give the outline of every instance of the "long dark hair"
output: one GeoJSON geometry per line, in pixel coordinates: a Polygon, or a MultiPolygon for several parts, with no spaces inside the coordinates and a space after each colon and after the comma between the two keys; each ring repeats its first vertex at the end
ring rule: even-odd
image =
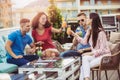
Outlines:
{"type": "Polygon", "coordinates": [[[90,13],[90,19],[92,19],[92,26],[91,24],[92,29],[91,32],[92,36],[92,40],[93,44],[92,43],[93,47],[93,49],[96,45],[97,41],[99,32],[102,31],[104,31],[103,26],[102,26],[100,18],[98,14],[96,13],[90,13]]]}
{"type": "Polygon", "coordinates": [[[33,18],[32,23],[32,28],[34,29],[38,28],[39,24],[39,20],[42,15],[46,15],[47,19],[46,23],[45,23],[44,27],[47,28],[51,26],[50,21],[49,23],[47,15],[43,12],[40,12],[33,18]]]}

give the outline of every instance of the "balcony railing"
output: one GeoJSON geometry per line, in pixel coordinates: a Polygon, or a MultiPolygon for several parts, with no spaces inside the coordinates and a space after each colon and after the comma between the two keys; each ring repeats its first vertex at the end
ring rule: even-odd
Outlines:
{"type": "Polygon", "coordinates": [[[79,6],[80,11],[81,10],[85,10],[96,9],[104,9],[102,10],[111,9],[120,9],[120,5],[87,5],[85,6],[79,6]]]}

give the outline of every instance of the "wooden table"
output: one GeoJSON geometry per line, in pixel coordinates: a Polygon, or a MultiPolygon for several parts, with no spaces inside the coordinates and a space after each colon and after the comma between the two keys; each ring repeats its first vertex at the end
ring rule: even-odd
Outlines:
{"type": "MultiPolygon", "coordinates": [[[[54,74],[56,71],[56,75],[58,76],[54,77],[54,75],[49,77],[48,76],[46,80],[50,80],[51,78],[55,80],[67,80],[65,79],[73,80],[77,79],[79,75],[80,63],[80,58],[75,58],[77,59],[73,58],[64,58],[66,59],[61,59],[55,62],[53,62],[49,63],[54,65],[50,66],[52,65],[47,66],[49,65],[45,66],[37,66],[37,67],[30,65],[32,66],[25,65],[21,67],[17,70],[19,70],[19,73],[23,73],[27,71],[32,71],[30,72],[35,71],[37,71],[39,73],[44,73],[49,72],[54,74]],[[59,65],[55,66],[56,64],[57,62],[59,65]],[[60,61],[60,64],[59,63],[60,61]]],[[[44,62],[42,61],[41,61],[42,63],[44,62]]]]}

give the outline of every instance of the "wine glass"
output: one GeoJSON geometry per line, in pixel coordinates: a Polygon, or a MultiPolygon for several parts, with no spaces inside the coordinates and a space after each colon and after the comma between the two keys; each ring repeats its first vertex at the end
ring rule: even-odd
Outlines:
{"type": "Polygon", "coordinates": [[[67,25],[66,21],[63,21],[62,24],[63,31],[65,31],[65,29],[67,26],[67,25]]]}
{"type": "Polygon", "coordinates": [[[71,27],[72,26],[68,25],[67,30],[67,32],[66,32],[68,36],[68,38],[70,38],[71,32],[71,27]]]}

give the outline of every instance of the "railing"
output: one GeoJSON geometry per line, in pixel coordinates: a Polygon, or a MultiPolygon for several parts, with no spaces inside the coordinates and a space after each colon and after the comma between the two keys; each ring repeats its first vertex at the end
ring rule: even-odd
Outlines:
{"type": "Polygon", "coordinates": [[[10,33],[20,28],[18,27],[14,27],[10,28],[6,28],[0,29],[0,36],[6,35],[6,36],[10,33]]]}

